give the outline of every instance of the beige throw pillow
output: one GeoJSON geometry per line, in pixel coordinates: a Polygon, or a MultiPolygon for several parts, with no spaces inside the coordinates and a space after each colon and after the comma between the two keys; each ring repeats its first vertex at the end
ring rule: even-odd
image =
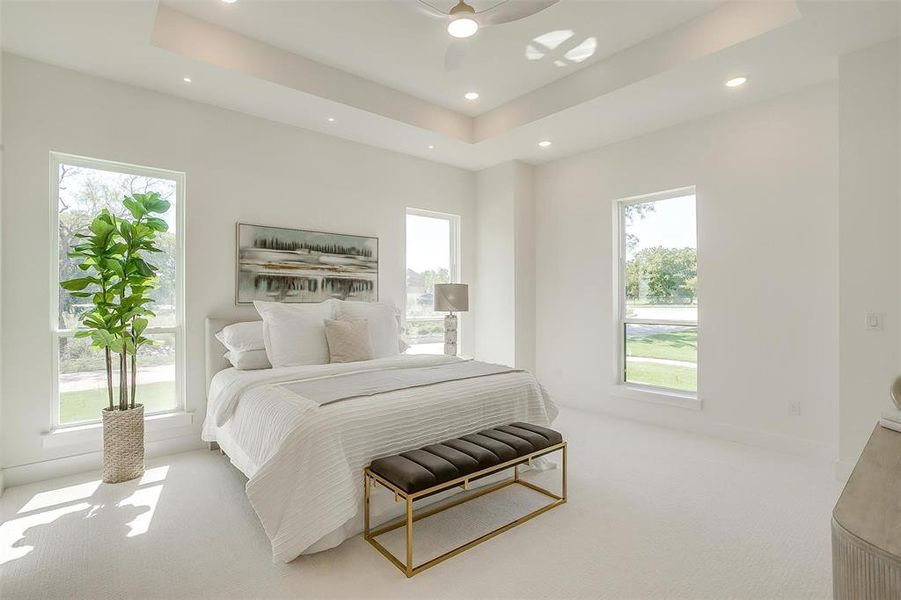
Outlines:
{"type": "Polygon", "coordinates": [[[328,344],[331,363],[343,363],[370,360],[374,358],[368,321],[362,320],[333,320],[325,319],[325,331],[328,344]]]}

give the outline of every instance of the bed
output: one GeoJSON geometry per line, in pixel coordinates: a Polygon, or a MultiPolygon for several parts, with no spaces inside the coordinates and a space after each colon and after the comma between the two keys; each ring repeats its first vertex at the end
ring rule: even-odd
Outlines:
{"type": "MultiPolygon", "coordinates": [[[[531,373],[509,369],[481,370],[477,376],[460,376],[475,370],[456,357],[402,355],[352,363],[298,366],[245,371],[233,369],[223,357],[224,349],[213,335],[238,319],[208,318],[206,323],[207,413],[202,432],[204,441],[217,443],[236,468],[248,478],[245,491],[271,542],[274,561],[288,562],[303,554],[330,549],[363,530],[360,487],[363,469],[372,460],[510,422],[521,421],[550,426],[558,411],[531,373]],[[447,380],[416,380],[423,372],[458,373],[447,380]],[[335,386],[343,386],[341,393],[335,393],[335,386]],[[372,381],[394,382],[375,385],[372,381]]],[[[390,501],[373,505],[372,515],[388,515],[397,510],[390,501]]]]}

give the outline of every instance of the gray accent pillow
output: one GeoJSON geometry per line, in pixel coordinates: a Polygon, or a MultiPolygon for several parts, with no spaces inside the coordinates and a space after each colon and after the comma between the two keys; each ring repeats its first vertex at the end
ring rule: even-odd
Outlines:
{"type": "Polygon", "coordinates": [[[328,344],[331,363],[343,363],[370,360],[374,358],[369,323],[365,320],[335,320],[325,319],[325,333],[328,344]]]}

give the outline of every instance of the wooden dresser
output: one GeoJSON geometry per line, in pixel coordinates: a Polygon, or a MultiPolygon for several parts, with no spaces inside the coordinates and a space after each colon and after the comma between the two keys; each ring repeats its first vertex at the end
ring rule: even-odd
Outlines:
{"type": "Polygon", "coordinates": [[[833,511],[832,535],[834,598],[841,600],[901,600],[901,434],[877,425],[872,434],[860,458],[833,511]]]}

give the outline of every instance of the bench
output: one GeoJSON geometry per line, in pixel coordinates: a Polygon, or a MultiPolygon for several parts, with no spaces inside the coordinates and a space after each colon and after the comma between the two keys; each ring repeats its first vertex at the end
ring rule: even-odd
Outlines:
{"type": "Polygon", "coordinates": [[[566,443],[559,432],[529,423],[516,422],[418,449],[374,460],[364,471],[364,538],[409,577],[475,546],[566,502],[566,443]],[[413,566],[413,522],[507,486],[518,484],[549,497],[553,501],[536,510],[420,565],[413,566]],[[520,477],[519,466],[555,451],[562,452],[562,478],[561,495],[556,494],[520,477]],[[370,505],[372,490],[377,484],[395,494],[395,500],[406,502],[405,516],[374,529],[370,528],[370,505]],[[512,477],[463,495],[453,497],[416,515],[412,506],[415,501],[458,487],[468,491],[472,481],[512,468],[512,477]],[[406,561],[402,562],[377,541],[378,535],[406,526],[406,561]]]}

